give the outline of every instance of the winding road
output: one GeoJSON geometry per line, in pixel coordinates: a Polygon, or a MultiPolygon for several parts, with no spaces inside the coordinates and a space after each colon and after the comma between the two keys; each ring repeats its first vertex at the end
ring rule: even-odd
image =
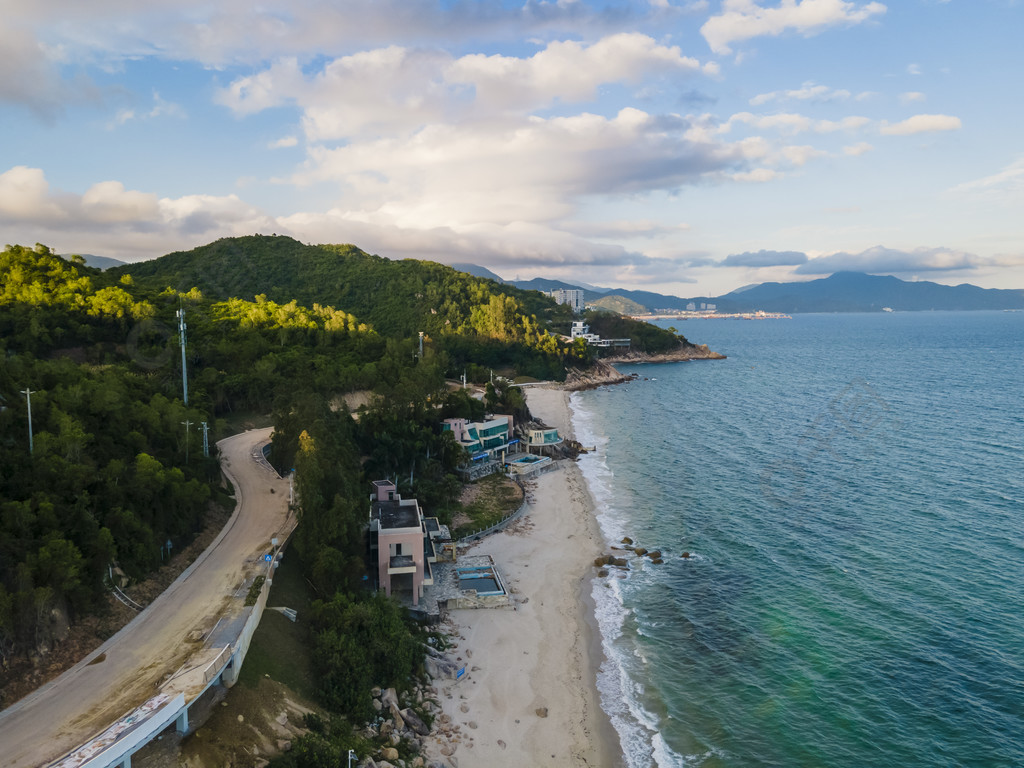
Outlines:
{"type": "Polygon", "coordinates": [[[161,595],[124,628],[76,666],[0,713],[0,763],[7,768],[39,768],[63,756],[154,695],[161,682],[181,666],[201,645],[188,639],[207,633],[216,625],[248,573],[260,566],[274,536],[283,536],[293,523],[288,513],[288,483],[253,455],[269,438],[272,427],[244,432],[220,441],[221,465],[236,489],[237,509],[211,546],[161,595]]]}

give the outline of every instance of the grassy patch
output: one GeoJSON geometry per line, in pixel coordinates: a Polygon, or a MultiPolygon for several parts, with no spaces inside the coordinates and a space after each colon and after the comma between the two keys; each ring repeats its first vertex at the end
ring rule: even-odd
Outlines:
{"type": "Polygon", "coordinates": [[[496,524],[519,507],[522,502],[523,493],[521,488],[505,476],[495,473],[474,484],[472,499],[463,504],[462,513],[469,518],[469,522],[461,524],[453,533],[456,538],[469,534],[477,530],[484,529],[496,524]]]}
{"type": "Polygon", "coordinates": [[[275,572],[267,606],[294,608],[298,613],[298,620],[293,623],[278,611],[266,610],[254,635],[239,676],[241,683],[254,688],[266,674],[308,700],[315,700],[316,683],[310,663],[307,630],[311,597],[302,573],[301,565],[293,551],[288,551],[275,572]]]}

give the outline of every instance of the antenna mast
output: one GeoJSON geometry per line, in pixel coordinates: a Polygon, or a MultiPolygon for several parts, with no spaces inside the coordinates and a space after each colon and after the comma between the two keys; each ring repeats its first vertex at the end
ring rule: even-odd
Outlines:
{"type": "Polygon", "coordinates": [[[188,406],[188,391],[187,380],[186,357],[186,333],[185,312],[179,296],[180,309],[177,312],[182,361],[183,393],[184,404],[188,406]]]}

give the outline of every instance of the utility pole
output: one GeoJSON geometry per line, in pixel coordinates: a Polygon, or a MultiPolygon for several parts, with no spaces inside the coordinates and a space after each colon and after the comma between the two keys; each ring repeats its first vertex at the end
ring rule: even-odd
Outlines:
{"type": "Polygon", "coordinates": [[[185,444],[186,466],[188,462],[189,435],[189,428],[193,423],[188,420],[181,422],[185,427],[185,444]]]}
{"type": "Polygon", "coordinates": [[[36,392],[27,388],[26,390],[22,390],[21,392],[26,395],[27,401],[28,423],[28,431],[30,455],[34,454],[33,434],[32,425],[31,399],[30,395],[36,392]]]}
{"type": "Polygon", "coordinates": [[[423,356],[424,346],[424,332],[420,330],[419,334],[419,357],[421,360],[423,356]]]}
{"type": "Polygon", "coordinates": [[[462,388],[464,389],[466,388],[467,378],[465,370],[462,376],[462,388]]]}
{"type": "Polygon", "coordinates": [[[203,453],[204,457],[209,457],[208,436],[208,423],[205,421],[201,423],[203,431],[203,453]]]}
{"type": "MultiPolygon", "coordinates": [[[[182,360],[183,394],[184,404],[188,405],[188,391],[187,380],[186,357],[186,333],[185,312],[182,305],[177,312],[182,360]]],[[[179,296],[179,303],[182,301],[179,296]]]]}

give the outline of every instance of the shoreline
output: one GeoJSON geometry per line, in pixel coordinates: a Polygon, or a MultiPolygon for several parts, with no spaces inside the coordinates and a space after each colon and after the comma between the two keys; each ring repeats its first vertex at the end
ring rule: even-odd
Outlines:
{"type": "Polygon", "coordinates": [[[624,383],[634,380],[637,376],[622,374],[614,364],[654,364],[711,360],[725,360],[727,356],[710,350],[707,345],[691,345],[674,351],[655,354],[628,352],[597,359],[588,369],[569,368],[563,390],[569,392],[593,389],[608,385],[624,383]]]}
{"type": "MultiPolygon", "coordinates": [[[[466,674],[460,681],[436,680],[442,711],[458,734],[446,744],[433,740],[424,757],[444,757],[443,749],[457,759],[460,768],[518,764],[542,766],[624,766],[624,757],[617,733],[601,705],[596,676],[604,656],[591,593],[595,559],[606,549],[594,511],[594,504],[578,464],[563,460],[558,469],[529,481],[527,514],[505,529],[469,546],[468,553],[491,555],[513,599],[513,606],[496,609],[463,609],[450,612],[445,628],[456,645],[447,654],[466,664],[466,674]]],[[[525,391],[531,411],[567,438],[574,437],[568,392],[560,388],[530,387],[525,391]]]]}

